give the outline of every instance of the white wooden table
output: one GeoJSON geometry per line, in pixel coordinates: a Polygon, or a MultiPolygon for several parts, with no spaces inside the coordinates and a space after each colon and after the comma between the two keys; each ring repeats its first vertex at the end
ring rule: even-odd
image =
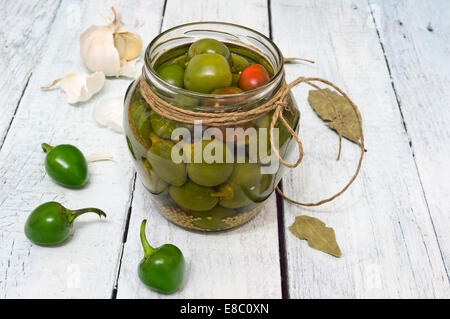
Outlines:
{"type": "MultiPolygon", "coordinates": [[[[0,297],[113,298],[281,298],[383,298],[449,298],[450,236],[450,62],[450,1],[409,1],[356,0],[272,1],[195,1],[173,0],[105,1],[47,0],[43,1],[5,0],[0,3],[0,87],[0,297]],[[285,55],[315,59],[316,65],[299,64],[286,66],[288,81],[300,75],[324,77],[339,85],[353,98],[362,113],[367,152],[360,176],[348,192],[332,203],[313,209],[300,208],[287,203],[277,212],[276,197],[272,196],[263,212],[243,227],[222,234],[197,234],[180,229],[160,216],[134,171],[123,136],[97,126],[91,118],[92,108],[102,98],[123,94],[130,79],[110,79],[102,92],[88,102],[74,106],[67,104],[61,91],[42,92],[39,87],[68,72],[87,72],[79,54],[79,34],[92,24],[104,24],[99,11],[108,13],[113,3],[121,10],[124,22],[137,30],[146,44],[162,30],[191,21],[226,21],[245,25],[272,37],[285,55]],[[187,282],[180,291],[170,296],[160,295],[146,288],[139,282],[136,271],[142,252],[138,237],[139,222],[145,217],[149,219],[148,232],[154,245],[172,242],[184,251],[188,261],[187,282]],[[23,226],[30,211],[41,203],[54,199],[68,207],[97,206],[109,213],[106,221],[87,215],[75,223],[75,234],[65,245],[55,248],[44,248],[32,244],[24,237],[23,226]],[[52,144],[68,143],[76,145],[86,154],[101,151],[112,152],[116,161],[90,164],[90,184],[82,190],[69,190],[55,185],[45,173],[40,145],[43,141],[52,144]],[[286,229],[300,213],[318,217],[335,229],[344,257],[338,259],[309,248],[306,242],[297,239],[286,229]]],[[[336,163],[337,139],[335,133],[327,129],[306,103],[306,90],[299,88],[293,90],[302,113],[301,129],[306,155],[301,167],[286,174],[283,181],[286,194],[304,200],[318,200],[337,191],[351,175],[357,162],[358,149],[353,143],[343,142],[343,159],[336,163]]]]}

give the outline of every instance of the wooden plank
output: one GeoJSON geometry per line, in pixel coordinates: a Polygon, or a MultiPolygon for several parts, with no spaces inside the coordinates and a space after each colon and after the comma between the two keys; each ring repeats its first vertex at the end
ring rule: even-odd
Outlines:
{"type": "MultiPolygon", "coordinates": [[[[286,227],[292,223],[296,215],[305,214],[318,217],[335,229],[337,238],[343,252],[343,257],[338,259],[309,248],[306,242],[298,240],[288,230],[285,234],[288,264],[289,292],[291,298],[388,297],[448,297],[448,281],[431,220],[406,135],[372,17],[366,1],[338,1],[325,0],[312,2],[272,1],[272,27],[274,40],[278,43],[286,56],[299,56],[317,60],[315,65],[302,64],[297,66],[287,66],[289,80],[300,75],[324,77],[337,84],[352,97],[362,112],[367,152],[361,173],[357,181],[342,197],[324,206],[308,209],[285,203],[285,219],[286,227]]],[[[307,89],[296,88],[294,91],[302,113],[300,130],[304,143],[305,159],[299,168],[286,175],[284,186],[287,195],[305,201],[317,201],[339,190],[353,173],[356,166],[359,149],[348,141],[343,141],[343,157],[339,163],[335,161],[337,150],[337,137],[335,133],[327,129],[306,103],[307,89]]]]}
{"type": "MultiPolygon", "coordinates": [[[[281,283],[279,261],[276,209],[274,195],[269,199],[265,210],[247,224],[235,230],[216,234],[201,234],[188,232],[172,224],[159,215],[148,194],[139,180],[137,182],[132,205],[132,212],[129,231],[124,253],[118,288],[118,298],[268,298],[281,298],[281,283]],[[142,251],[139,240],[139,225],[143,218],[149,219],[148,230],[152,243],[159,245],[166,243],[173,243],[180,247],[186,255],[188,267],[186,283],[182,289],[173,295],[168,296],[155,293],[141,284],[135,272],[142,257],[142,251]]],[[[168,0],[162,29],[184,23],[196,21],[223,21],[240,23],[268,34],[268,13],[266,1],[207,1],[178,1],[168,0]]]]}
{"type": "Polygon", "coordinates": [[[0,90],[2,93],[0,97],[0,149],[4,139],[20,100],[26,87],[31,74],[32,69],[41,58],[40,53],[45,45],[49,29],[53,22],[56,13],[59,7],[60,0],[48,0],[44,1],[10,1],[2,4],[2,10],[0,10],[0,20],[2,24],[0,54],[3,63],[0,64],[0,90]]]}
{"type": "Polygon", "coordinates": [[[222,233],[206,234],[191,232],[182,229],[168,221],[158,213],[158,209],[154,204],[149,193],[138,179],[133,199],[130,226],[124,252],[118,285],[117,298],[277,298],[281,297],[279,261],[277,235],[276,209],[273,196],[269,201],[266,209],[251,221],[239,228],[222,233]],[[154,292],[141,283],[137,275],[137,268],[143,256],[143,252],[139,239],[139,226],[143,218],[148,219],[147,228],[147,235],[152,245],[158,246],[168,243],[174,244],[182,250],[187,262],[186,280],[181,290],[171,295],[165,295],[154,292]]]}
{"type": "Polygon", "coordinates": [[[450,156],[450,129],[448,125],[450,121],[450,111],[448,104],[450,97],[450,66],[448,62],[450,47],[450,3],[446,1],[435,1],[431,4],[426,2],[408,1],[385,2],[379,1],[371,1],[376,23],[389,65],[392,78],[408,136],[411,142],[411,147],[424,191],[428,207],[439,243],[448,274],[450,265],[450,218],[449,214],[450,206],[448,199],[450,192],[450,186],[448,182],[450,175],[450,164],[448,160],[450,156]]]}
{"type": "MultiPolygon", "coordinates": [[[[35,69],[0,154],[0,212],[0,240],[2,248],[0,252],[0,297],[6,297],[107,298],[111,296],[122,243],[123,231],[131,194],[134,172],[123,136],[97,126],[92,119],[92,108],[100,99],[110,96],[122,95],[129,84],[129,79],[108,79],[103,91],[88,102],[73,106],[67,104],[64,93],[58,90],[43,92],[39,87],[66,73],[77,71],[86,72],[79,54],[79,37],[82,31],[93,24],[104,24],[104,20],[99,15],[99,10],[109,14],[110,1],[82,2],[64,1],[57,15],[42,56],[35,69]],[[23,225],[30,211],[43,202],[51,200],[59,201],[67,207],[76,208],[92,206],[104,209],[108,215],[106,220],[99,221],[98,217],[86,215],[75,223],[75,235],[65,244],[56,248],[39,247],[30,243],[24,236],[23,225]],[[39,147],[42,142],[54,144],[68,143],[76,145],[86,154],[101,151],[113,153],[114,162],[90,163],[90,183],[82,190],[69,190],[54,184],[44,172],[44,155],[39,147]],[[72,20],[71,26],[66,25],[74,13],[80,20],[72,20]]],[[[147,43],[154,35],[160,24],[163,1],[118,1],[125,21],[139,32],[147,43]]]]}
{"type": "Polygon", "coordinates": [[[221,1],[217,0],[209,1],[205,1],[195,0],[188,3],[180,0],[168,0],[167,4],[166,15],[163,22],[163,30],[185,23],[204,21],[229,22],[243,25],[268,35],[269,31],[268,10],[266,1],[258,0],[250,0],[243,3],[236,1],[221,1]]]}

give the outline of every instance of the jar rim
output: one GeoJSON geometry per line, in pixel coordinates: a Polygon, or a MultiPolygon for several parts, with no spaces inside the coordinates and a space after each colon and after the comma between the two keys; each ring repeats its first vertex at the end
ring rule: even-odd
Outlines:
{"type": "Polygon", "coordinates": [[[196,98],[214,98],[226,101],[228,99],[233,99],[249,97],[265,90],[269,87],[283,75],[284,65],[283,56],[280,49],[278,47],[270,38],[258,31],[241,25],[227,22],[207,21],[200,21],[198,22],[192,22],[178,25],[168,29],[156,36],[148,45],[145,51],[144,58],[144,68],[155,77],[162,80],[164,85],[170,89],[180,92],[184,95],[196,98]],[[150,54],[150,50],[162,37],[175,30],[185,27],[199,25],[206,25],[209,24],[226,25],[243,29],[251,32],[261,37],[265,40],[268,41],[278,56],[277,67],[274,71],[273,75],[269,81],[261,86],[255,89],[235,94],[208,94],[196,92],[181,88],[164,81],[160,78],[155,69],[151,67],[150,54]]]}

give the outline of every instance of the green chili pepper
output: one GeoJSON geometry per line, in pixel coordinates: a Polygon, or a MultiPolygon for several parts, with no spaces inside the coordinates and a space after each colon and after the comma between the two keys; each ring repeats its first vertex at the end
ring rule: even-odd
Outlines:
{"type": "Polygon", "coordinates": [[[88,208],[76,210],[70,210],[56,202],[48,202],[43,204],[42,204],[32,211],[25,224],[24,231],[28,239],[37,244],[46,245],[53,245],[58,244],[66,240],[69,236],[72,228],[73,222],[77,217],[85,213],[91,212],[106,217],[105,213],[99,209],[95,208],[88,208]]]}
{"type": "Polygon", "coordinates": [[[144,284],[157,291],[165,293],[172,293],[179,289],[183,281],[185,270],[185,262],[183,254],[176,246],[169,244],[162,245],[161,247],[155,248],[150,246],[146,238],[145,232],[146,220],[143,220],[141,224],[140,233],[140,237],[144,252],[144,257],[140,263],[138,269],[138,274],[140,279],[144,284]]]}
{"type": "Polygon", "coordinates": [[[62,185],[68,187],[79,188],[85,185],[88,179],[88,168],[86,160],[81,151],[73,145],[63,144],[53,147],[43,142],[42,148],[47,154],[45,161],[45,168],[48,174],[53,180],[62,185]]]}

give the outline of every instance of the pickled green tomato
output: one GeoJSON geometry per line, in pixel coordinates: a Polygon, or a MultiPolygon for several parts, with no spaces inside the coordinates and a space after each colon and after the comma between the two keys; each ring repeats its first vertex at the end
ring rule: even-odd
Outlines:
{"type": "Polygon", "coordinates": [[[150,147],[151,145],[150,133],[153,131],[150,121],[151,110],[149,108],[147,104],[144,100],[137,100],[131,104],[130,109],[131,120],[136,132],[138,138],[146,147],[150,147]]]}
{"type": "Polygon", "coordinates": [[[147,159],[156,175],[158,176],[166,182],[172,185],[179,186],[183,185],[186,181],[187,177],[186,170],[186,163],[174,163],[171,158],[172,149],[175,145],[172,141],[163,139],[162,139],[153,133],[150,136],[152,140],[152,145],[147,154],[147,159]]]}
{"type": "Polygon", "coordinates": [[[182,94],[176,94],[172,100],[174,105],[175,105],[180,108],[185,109],[193,109],[199,105],[200,101],[201,100],[182,94]]]}
{"type": "Polygon", "coordinates": [[[232,73],[232,81],[231,86],[234,87],[238,87],[239,83],[240,75],[239,73],[232,73]]]}
{"type": "Polygon", "coordinates": [[[160,66],[157,71],[157,73],[162,79],[170,84],[171,84],[180,88],[183,88],[184,84],[184,69],[180,66],[177,64],[167,64],[160,66]]]}
{"type": "Polygon", "coordinates": [[[129,137],[127,136],[126,135],[126,140],[128,148],[134,160],[135,159],[136,161],[136,156],[131,142],[129,137]]]}
{"type": "Polygon", "coordinates": [[[208,53],[213,53],[221,55],[229,61],[230,59],[230,52],[227,46],[221,42],[214,39],[205,38],[198,40],[192,44],[189,48],[187,55],[187,61],[190,61],[194,57],[201,54],[208,53]]]}
{"type": "Polygon", "coordinates": [[[165,118],[153,111],[150,116],[150,120],[153,131],[159,136],[166,139],[171,139],[172,132],[179,126],[176,121],[175,121],[165,118]]]}
{"type": "Polygon", "coordinates": [[[169,192],[172,199],[182,208],[187,210],[200,211],[208,211],[215,207],[219,199],[210,195],[215,192],[213,188],[201,186],[189,181],[181,187],[173,186],[170,187],[169,192]]]}
{"type": "Polygon", "coordinates": [[[232,73],[237,73],[241,72],[247,67],[251,64],[249,62],[245,57],[235,54],[231,54],[232,65],[231,69],[232,73]]]}
{"type": "Polygon", "coordinates": [[[187,163],[187,172],[190,179],[200,185],[209,187],[218,185],[225,182],[232,175],[234,163],[226,163],[226,158],[233,159],[230,149],[223,142],[213,139],[215,140],[204,140],[196,142],[193,144],[187,144],[184,150],[187,157],[191,159],[191,163],[187,163]],[[201,151],[203,156],[200,163],[195,163],[196,156],[200,160],[199,154],[196,154],[197,151],[201,151]],[[222,157],[218,152],[222,152],[222,157]]]}
{"type": "Polygon", "coordinates": [[[186,68],[187,62],[187,54],[183,54],[183,55],[177,57],[170,61],[170,64],[175,64],[179,66],[184,70],[186,68]]]}
{"type": "Polygon", "coordinates": [[[232,62],[231,64],[232,78],[232,82],[231,86],[234,87],[238,87],[241,74],[244,69],[250,65],[250,63],[245,57],[235,54],[231,54],[231,58],[232,62]]]}
{"type": "Polygon", "coordinates": [[[271,187],[272,175],[261,174],[261,169],[258,164],[248,163],[236,163],[234,171],[227,183],[221,186],[218,192],[214,193],[213,196],[220,196],[219,204],[224,207],[231,208],[240,208],[256,202],[262,202],[271,194],[271,187]]]}
{"type": "Polygon", "coordinates": [[[185,88],[191,91],[208,94],[216,89],[230,86],[232,81],[232,75],[228,61],[221,55],[214,53],[207,53],[203,54],[197,55],[190,60],[185,71],[184,78],[184,82],[185,88]]]}
{"type": "Polygon", "coordinates": [[[149,161],[144,158],[145,159],[142,159],[143,168],[142,177],[142,181],[144,185],[151,193],[156,194],[160,194],[166,191],[168,187],[168,184],[155,173],[149,161]]]}
{"type": "Polygon", "coordinates": [[[230,225],[223,221],[223,219],[234,216],[236,213],[233,209],[217,206],[212,209],[208,211],[202,212],[193,211],[189,213],[196,218],[193,220],[193,224],[199,228],[206,230],[211,230],[215,231],[224,229],[230,227],[230,225]]]}
{"type": "MultiPolygon", "coordinates": [[[[249,154],[252,161],[257,161],[266,163],[271,154],[270,131],[269,133],[272,118],[273,112],[271,112],[263,116],[256,120],[255,123],[257,130],[258,140],[257,149],[257,153],[253,154],[249,154]],[[262,138],[260,129],[265,129],[262,131],[266,133],[266,150],[260,150],[260,141],[262,138]],[[253,158],[255,154],[257,158],[253,158]],[[265,158],[261,158],[262,155],[265,158]]],[[[283,155],[280,153],[281,157],[283,155]]]]}
{"type": "MultiPolygon", "coordinates": [[[[279,119],[275,124],[274,128],[278,128],[278,143],[280,156],[284,158],[286,155],[287,150],[291,135],[289,131],[283,123],[279,119]]],[[[273,112],[270,113],[256,120],[255,123],[258,129],[258,136],[260,135],[259,128],[265,128],[267,133],[266,137],[266,141],[267,149],[265,153],[269,156],[271,155],[271,148],[269,130],[273,115],[273,112]]],[[[298,121],[299,117],[299,111],[289,111],[283,111],[283,115],[290,126],[295,130],[296,128],[295,126],[298,121]]],[[[258,145],[258,155],[264,154],[264,152],[259,152],[259,142],[258,145]]],[[[292,103],[291,98],[288,98],[288,103],[292,103]]]]}

